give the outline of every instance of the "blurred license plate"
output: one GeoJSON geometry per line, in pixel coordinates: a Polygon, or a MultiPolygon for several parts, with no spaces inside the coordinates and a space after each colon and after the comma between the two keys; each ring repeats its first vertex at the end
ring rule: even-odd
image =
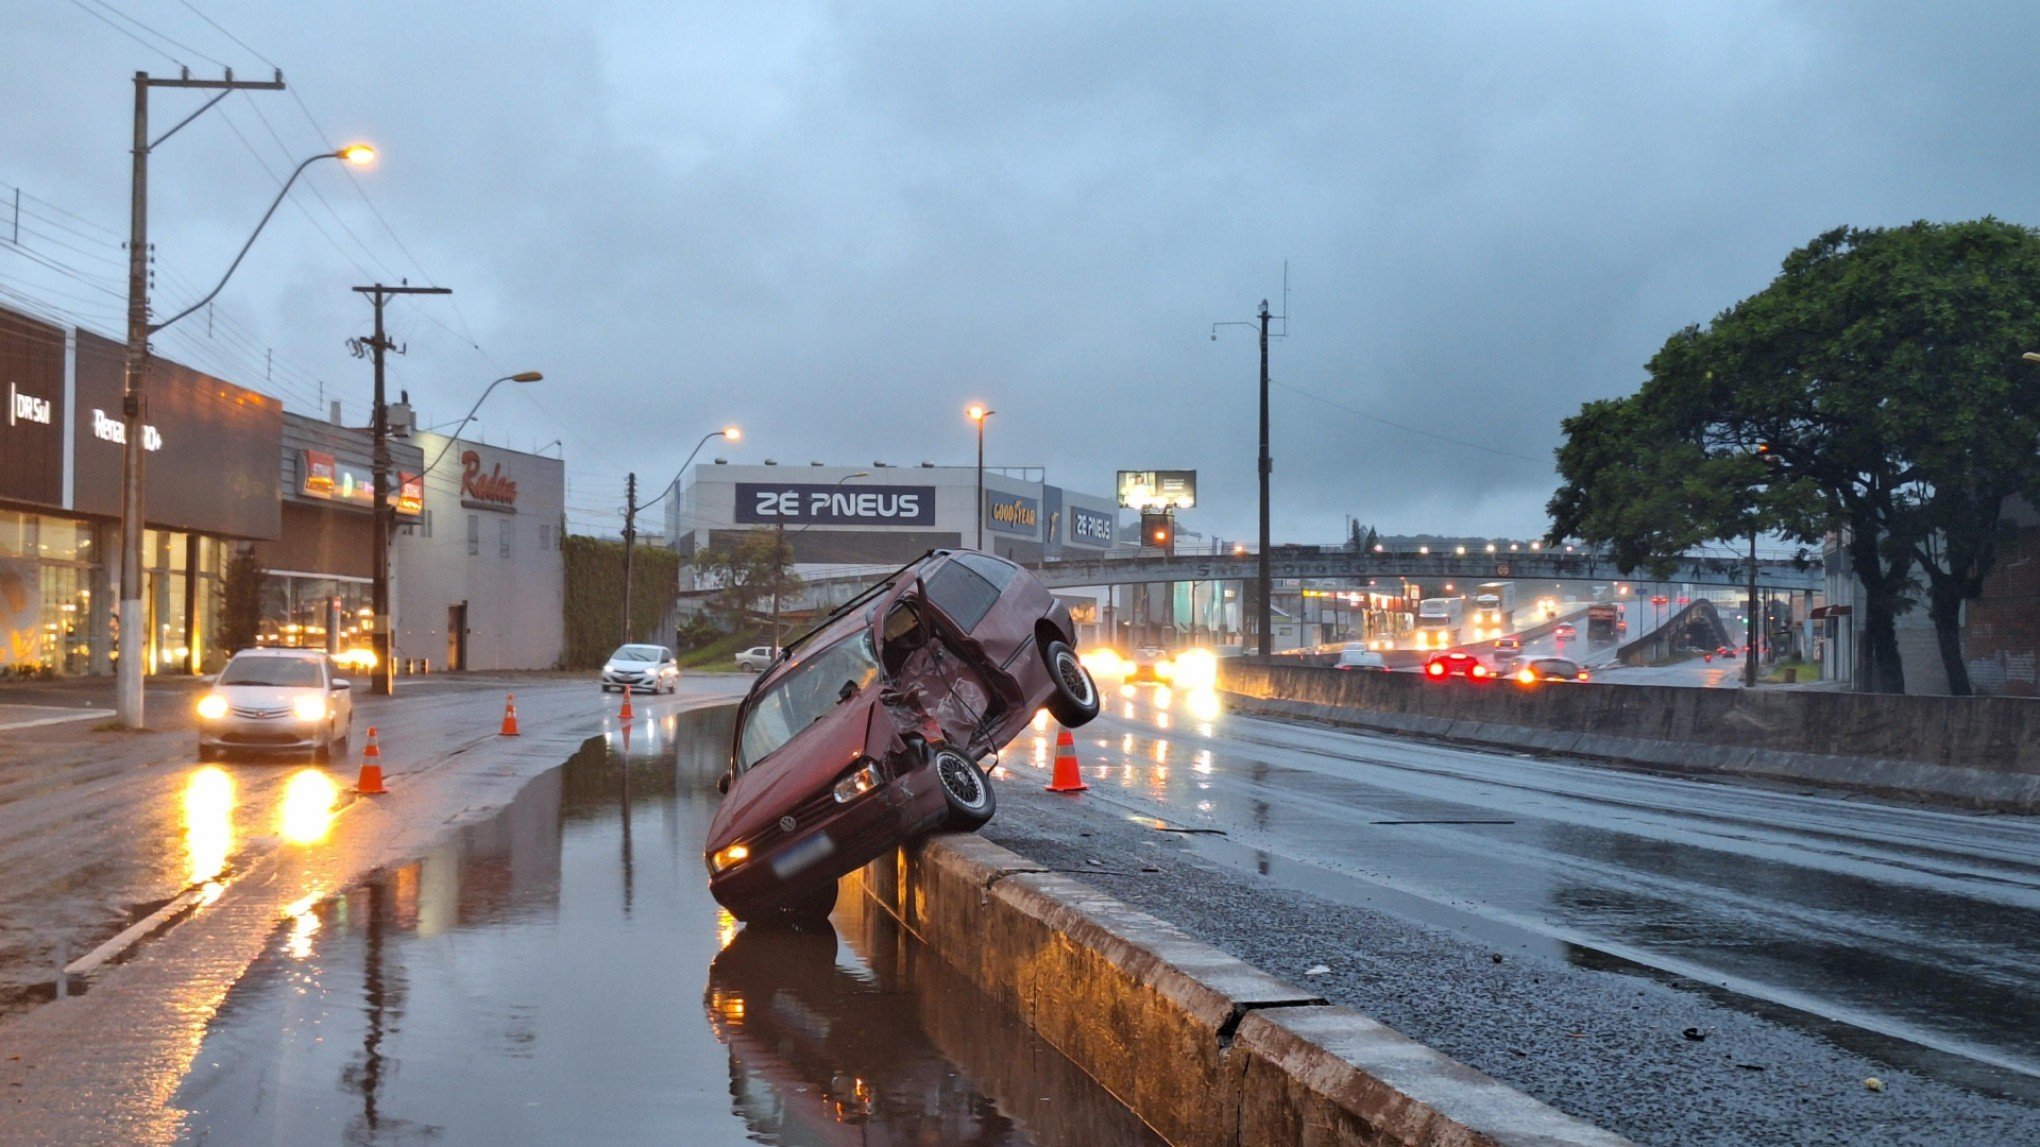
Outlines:
{"type": "Polygon", "coordinates": [[[772,862],[772,870],[781,879],[794,875],[827,857],[835,851],[834,843],[826,833],[817,834],[793,846],[772,862]]]}

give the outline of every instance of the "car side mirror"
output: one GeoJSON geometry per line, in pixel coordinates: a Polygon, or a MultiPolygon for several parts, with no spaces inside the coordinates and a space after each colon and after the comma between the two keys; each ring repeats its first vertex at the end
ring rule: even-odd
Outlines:
{"type": "Polygon", "coordinates": [[[724,772],[718,776],[716,783],[716,787],[719,793],[726,795],[731,787],[732,779],[730,773],[724,772]]]}
{"type": "Polygon", "coordinates": [[[344,691],[351,688],[351,680],[342,678],[335,678],[331,680],[330,691],[344,691]]]}

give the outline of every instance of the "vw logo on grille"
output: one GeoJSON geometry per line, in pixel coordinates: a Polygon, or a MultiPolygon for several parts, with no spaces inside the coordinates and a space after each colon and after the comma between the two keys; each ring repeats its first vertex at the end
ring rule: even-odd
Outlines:
{"type": "Polygon", "coordinates": [[[779,827],[785,832],[789,833],[795,830],[797,823],[794,817],[789,815],[781,817],[778,823],[779,827]]]}

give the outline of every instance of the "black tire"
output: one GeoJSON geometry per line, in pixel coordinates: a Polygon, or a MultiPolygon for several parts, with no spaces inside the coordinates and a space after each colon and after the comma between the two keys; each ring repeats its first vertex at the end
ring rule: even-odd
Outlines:
{"type": "Polygon", "coordinates": [[[1069,646],[1060,640],[1051,640],[1043,646],[1043,657],[1056,692],[1048,699],[1047,707],[1051,715],[1063,726],[1073,728],[1085,725],[1097,716],[1101,703],[1100,694],[1092,677],[1069,646]]]}
{"type": "Polygon", "coordinates": [[[996,810],[996,798],[988,778],[975,762],[966,755],[952,748],[942,747],[931,749],[931,767],[949,809],[949,827],[964,831],[974,831],[988,821],[996,810]]]}

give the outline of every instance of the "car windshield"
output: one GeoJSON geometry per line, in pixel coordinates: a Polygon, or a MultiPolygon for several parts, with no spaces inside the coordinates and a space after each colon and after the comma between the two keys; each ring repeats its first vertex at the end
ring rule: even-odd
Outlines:
{"type": "Polygon", "coordinates": [[[317,661],[299,657],[238,657],[231,660],[220,675],[218,684],[223,686],[318,687],[323,685],[317,661]]]}
{"type": "Polygon", "coordinates": [[[849,685],[852,696],[874,683],[879,671],[868,631],[857,633],[805,658],[756,700],[746,714],[740,735],[737,768],[744,771],[780,748],[801,731],[846,699],[845,686],[849,685]]]}
{"type": "Polygon", "coordinates": [[[655,663],[663,660],[660,647],[633,644],[621,646],[611,657],[610,661],[621,661],[655,663]]]}

